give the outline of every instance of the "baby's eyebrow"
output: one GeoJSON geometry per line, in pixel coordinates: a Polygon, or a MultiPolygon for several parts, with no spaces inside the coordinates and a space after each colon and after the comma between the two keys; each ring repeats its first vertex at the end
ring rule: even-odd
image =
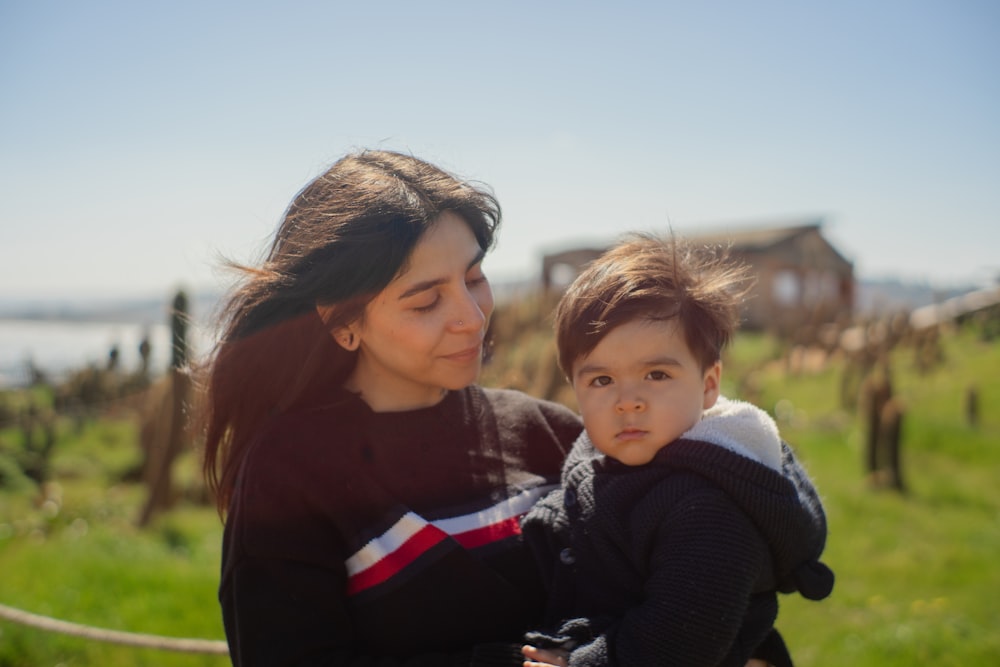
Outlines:
{"type": "Polygon", "coordinates": [[[584,375],[597,374],[603,374],[607,372],[607,367],[588,364],[580,367],[576,372],[575,376],[580,377],[584,375]]]}
{"type": "Polygon", "coordinates": [[[644,362],[646,366],[682,366],[683,364],[678,360],[672,357],[658,357],[644,362]]]}

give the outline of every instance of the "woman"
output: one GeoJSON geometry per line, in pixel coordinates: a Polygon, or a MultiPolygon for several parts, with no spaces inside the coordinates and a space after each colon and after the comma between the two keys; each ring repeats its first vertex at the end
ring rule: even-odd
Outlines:
{"type": "Polygon", "coordinates": [[[414,157],[381,150],[347,155],[302,190],[288,207],[263,266],[244,269],[245,279],[226,304],[221,338],[206,367],[206,452],[204,471],[225,518],[220,598],[233,665],[309,664],[450,665],[519,664],[521,633],[537,621],[544,604],[542,585],[522,544],[517,519],[557,480],[563,455],[582,429],[578,417],[566,408],[513,392],[476,387],[493,298],[480,264],[500,221],[500,207],[492,195],[414,157]]]}

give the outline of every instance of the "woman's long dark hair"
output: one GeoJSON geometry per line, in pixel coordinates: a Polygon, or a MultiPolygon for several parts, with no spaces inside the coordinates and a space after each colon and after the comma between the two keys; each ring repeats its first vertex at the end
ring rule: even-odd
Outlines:
{"type": "Polygon", "coordinates": [[[324,404],[352,371],[356,356],[336,344],[329,332],[359,319],[368,303],[404,269],[416,243],[443,212],[452,211],[464,219],[484,250],[491,248],[502,215],[497,200],[486,188],[474,186],[416,157],[385,151],[364,151],[343,157],[298,193],[286,211],[266,257],[259,267],[233,265],[244,277],[225,302],[220,319],[221,338],[201,370],[205,394],[201,414],[205,437],[204,476],[222,514],[226,511],[240,465],[256,432],[269,416],[324,404]],[[318,317],[317,306],[333,314],[324,322],[318,317]]]}

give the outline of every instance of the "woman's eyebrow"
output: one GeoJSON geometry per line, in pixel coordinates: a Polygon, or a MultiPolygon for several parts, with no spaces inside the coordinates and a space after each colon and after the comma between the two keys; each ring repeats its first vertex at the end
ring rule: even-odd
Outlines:
{"type": "MultiPolygon", "coordinates": [[[[406,290],[399,296],[398,300],[402,300],[440,285],[448,282],[448,278],[442,277],[417,283],[406,290]]],[[[481,262],[485,255],[485,250],[480,249],[466,267],[466,272],[481,262]]]]}

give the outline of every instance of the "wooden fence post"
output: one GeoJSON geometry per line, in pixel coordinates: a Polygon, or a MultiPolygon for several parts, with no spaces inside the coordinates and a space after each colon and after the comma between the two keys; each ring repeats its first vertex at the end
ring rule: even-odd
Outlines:
{"type": "Polygon", "coordinates": [[[170,378],[170,417],[165,446],[154,447],[148,473],[149,494],[139,519],[139,526],[146,527],[156,512],[169,507],[172,501],[172,466],[187,441],[186,414],[189,401],[191,380],[185,369],[188,354],[186,337],[188,317],[188,300],[184,291],[179,291],[175,297],[171,314],[172,346],[170,378]]]}

